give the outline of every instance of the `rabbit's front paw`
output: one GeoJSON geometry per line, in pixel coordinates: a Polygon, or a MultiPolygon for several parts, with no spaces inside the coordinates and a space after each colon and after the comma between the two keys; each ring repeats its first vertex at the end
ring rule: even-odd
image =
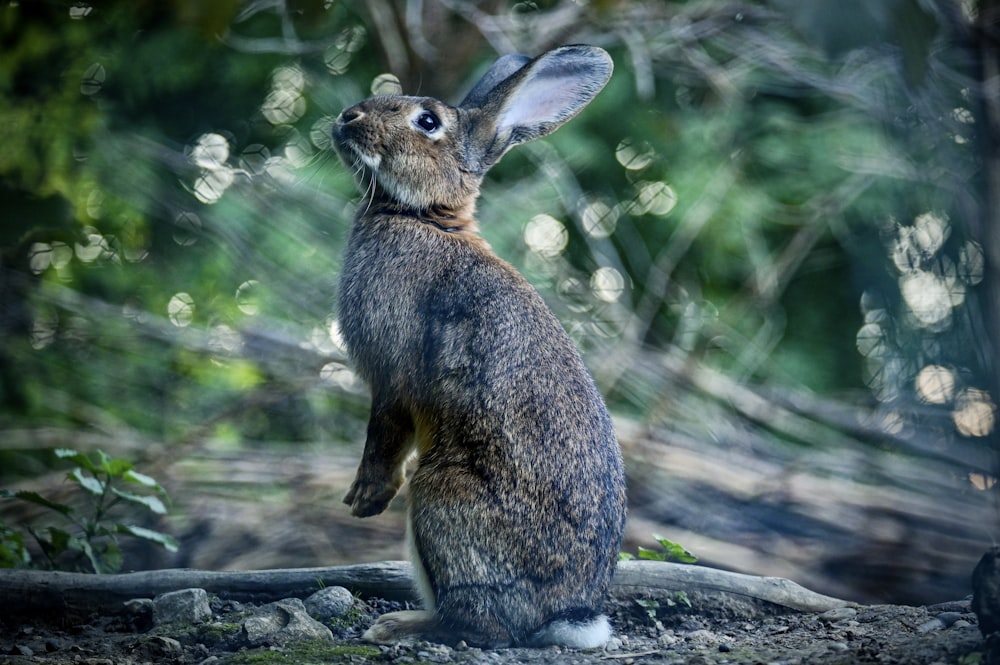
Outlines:
{"type": "Polygon", "coordinates": [[[359,476],[353,483],[347,494],[344,498],[344,502],[350,506],[353,515],[359,517],[366,517],[376,515],[384,511],[398,490],[399,484],[387,479],[380,479],[374,480],[363,478],[359,476]]]}

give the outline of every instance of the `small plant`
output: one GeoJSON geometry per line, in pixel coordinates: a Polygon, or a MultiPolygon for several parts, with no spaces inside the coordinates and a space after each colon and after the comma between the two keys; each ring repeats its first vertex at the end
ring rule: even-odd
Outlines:
{"type": "Polygon", "coordinates": [[[625,552],[619,552],[619,560],[633,560],[637,558],[641,560],[666,561],[681,563],[695,563],[697,558],[682,546],[661,536],[655,535],[652,537],[662,546],[660,550],[651,549],[639,546],[637,550],[637,555],[625,552]]]}
{"type": "Polygon", "coordinates": [[[663,607],[672,608],[682,605],[689,608],[693,607],[691,600],[684,591],[678,591],[671,597],[663,597],[661,605],[661,600],[653,599],[634,599],[634,601],[644,612],[651,621],[657,621],[659,612],[663,607]]]}
{"type": "Polygon", "coordinates": [[[635,599],[635,603],[641,608],[643,609],[647,616],[651,621],[655,621],[657,618],[657,612],[660,607],[660,605],[658,601],[654,599],[635,599]]]}
{"type": "Polygon", "coordinates": [[[0,519],[0,568],[11,568],[24,566],[30,564],[31,558],[24,545],[23,535],[19,532],[9,527],[0,519]]]}
{"type": "MultiPolygon", "coordinates": [[[[619,561],[641,559],[639,560],[667,561],[681,563],[695,563],[698,559],[682,546],[661,536],[654,535],[653,539],[659,544],[661,549],[651,549],[639,546],[636,555],[626,552],[619,552],[619,561]]],[[[651,621],[657,621],[659,612],[665,606],[670,608],[682,605],[692,607],[691,601],[684,591],[678,591],[671,597],[665,597],[659,600],[655,599],[635,599],[635,603],[639,606],[651,621]]]]}
{"type": "Polygon", "coordinates": [[[23,534],[0,522],[0,567],[36,566],[46,568],[66,568],[65,561],[82,556],[94,573],[109,573],[118,571],[122,564],[122,554],[118,542],[118,536],[131,536],[154,542],[173,552],[178,548],[177,541],[168,535],[118,520],[112,516],[112,509],[120,505],[161,515],[166,513],[166,492],[154,479],[135,470],[129,461],[111,457],[102,451],[97,451],[95,460],[86,454],[67,449],[57,449],[55,455],[76,465],[66,476],[86,495],[85,510],[51,500],[35,492],[0,490],[0,497],[25,501],[42,506],[59,515],[68,524],[67,528],[49,526],[41,530],[30,527],[25,528],[38,545],[45,558],[41,564],[36,564],[25,547],[23,534]]]}

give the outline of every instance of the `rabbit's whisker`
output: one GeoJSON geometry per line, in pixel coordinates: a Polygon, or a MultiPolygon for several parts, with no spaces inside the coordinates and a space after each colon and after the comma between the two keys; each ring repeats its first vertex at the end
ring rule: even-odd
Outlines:
{"type": "Polygon", "coordinates": [[[367,205],[365,209],[365,214],[369,211],[374,201],[376,193],[377,184],[375,171],[370,170],[370,179],[363,196],[368,199],[367,205]]]}

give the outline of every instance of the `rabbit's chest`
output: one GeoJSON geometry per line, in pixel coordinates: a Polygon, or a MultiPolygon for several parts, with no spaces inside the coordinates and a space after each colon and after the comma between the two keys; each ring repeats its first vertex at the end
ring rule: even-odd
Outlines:
{"type": "Polygon", "coordinates": [[[432,243],[413,241],[400,242],[400,238],[389,234],[366,238],[353,238],[346,256],[341,280],[339,315],[341,329],[352,357],[367,376],[416,370],[414,364],[420,361],[428,327],[427,302],[434,302],[436,289],[447,289],[448,255],[432,243]]]}

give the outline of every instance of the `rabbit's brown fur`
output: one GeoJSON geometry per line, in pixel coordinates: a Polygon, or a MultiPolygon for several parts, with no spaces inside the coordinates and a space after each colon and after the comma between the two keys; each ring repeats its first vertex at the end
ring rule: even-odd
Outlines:
{"type": "Polygon", "coordinates": [[[414,561],[427,611],[385,614],[365,636],[380,643],[410,636],[488,646],[555,643],[593,647],[607,639],[607,620],[600,614],[621,541],[625,512],[624,476],[620,452],[605,404],[570,338],[530,284],[478,235],[473,213],[483,173],[512,145],[548,133],[588,103],[610,76],[610,58],[592,47],[563,47],[532,61],[515,56],[500,60],[458,108],[427,98],[388,96],[372,98],[342,112],[334,131],[335,146],[347,163],[359,169],[359,183],[366,192],[352,229],[341,279],[340,323],[357,372],[371,385],[372,403],[366,446],[355,481],[344,501],[361,517],[382,513],[404,480],[403,463],[416,447],[420,462],[410,481],[410,535],[414,561]],[[566,88],[560,107],[539,113],[532,106],[541,87],[558,84],[566,88]]]}

